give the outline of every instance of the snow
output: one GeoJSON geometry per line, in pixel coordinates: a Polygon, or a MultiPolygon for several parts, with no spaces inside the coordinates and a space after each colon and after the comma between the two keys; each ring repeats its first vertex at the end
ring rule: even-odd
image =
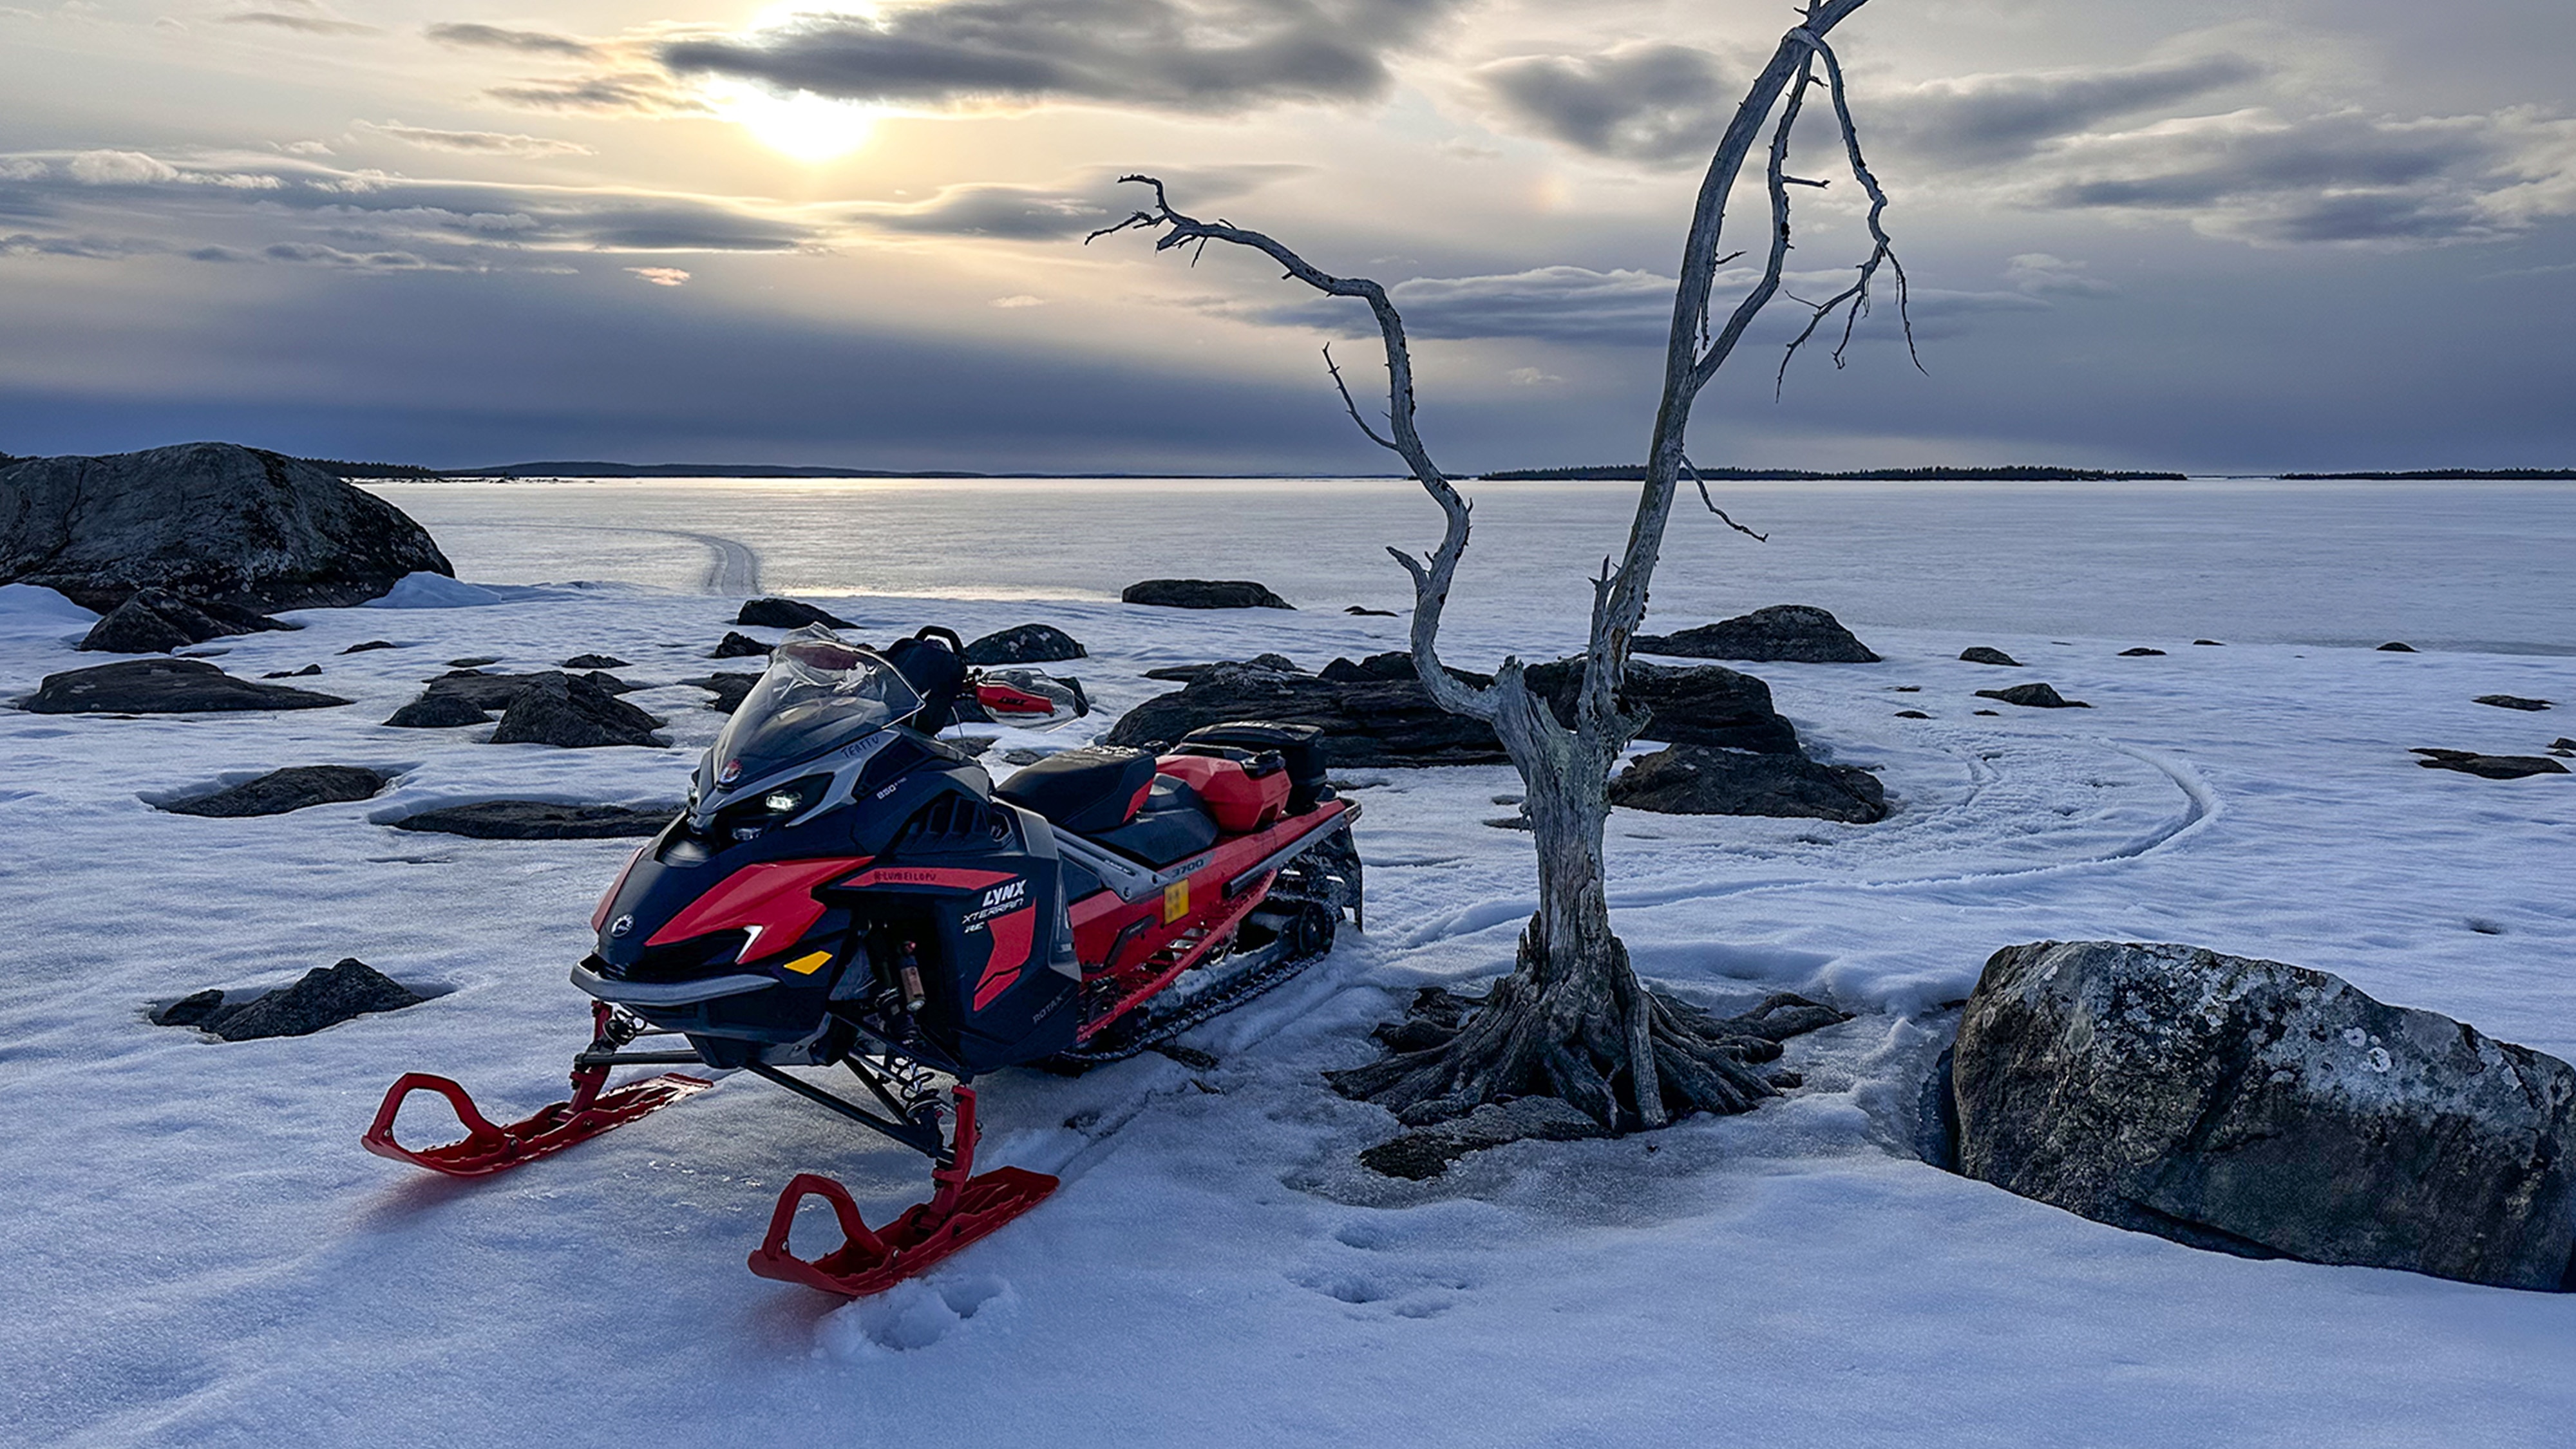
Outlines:
{"type": "MultiPolygon", "coordinates": [[[[983,1083],[988,1158],[1064,1176],[1055,1198],[922,1282],[849,1306],[745,1271],[779,1186],[800,1169],[841,1176],[875,1217],[923,1195],[923,1169],[747,1076],[521,1173],[457,1184],[365,1155],[355,1140],[399,1071],[454,1074],[497,1115],[558,1098],[587,1019],[564,974],[631,842],[485,842],[387,829],[412,809],[497,797],[671,803],[721,720],[681,678],[758,662],[706,660],[739,598],[692,594],[701,548],[603,553],[630,582],[557,587],[401,615],[397,648],[340,656],[393,624],[366,610],[300,611],[301,632],[242,636],[196,650],[242,676],[318,663],[345,710],[126,719],[0,713],[0,921],[0,1097],[11,1111],[0,1222],[12,1310],[0,1317],[0,1442],[35,1444],[1671,1444],[1750,1436],[1781,1445],[2561,1444],[2576,1413],[2576,1302],[2385,1272],[2227,1258],[2104,1227],[1923,1166],[1906,1150],[1921,1077],[1991,951],[2050,936],[2172,940],[2335,971],[2382,1000],[2453,1014],[2500,1038],[2576,1058],[2576,898],[2566,888],[2576,780],[2491,781],[2415,766],[2409,745],[2532,754],[2567,724],[2470,702],[2494,691],[2576,702],[2563,584],[2469,563],[2518,520],[2545,538],[2576,524],[2576,495],[2446,495],[2437,520],[2457,550],[2405,556],[2384,594],[2415,597],[2428,569],[2456,584],[2438,630],[2317,599],[2248,624],[2218,599],[2152,601],[2088,634],[2035,607],[2010,629],[1978,616],[1845,614],[1884,665],[1753,665],[1820,756],[1877,767],[1899,809],[1882,825],[1617,815],[1610,832],[1613,908],[1642,971],[1712,1005],[1800,989],[1861,1014],[1789,1048],[1808,1085],[1755,1113],[1623,1140],[1502,1147],[1418,1185],[1368,1175],[1354,1155],[1395,1132],[1383,1111],[1333,1096],[1317,1073],[1369,1057],[1366,1030],[1426,981],[1473,986],[1505,967],[1531,892],[1527,835],[1487,826],[1519,784],[1507,768],[1339,771],[1363,806],[1370,926],[1301,978],[1190,1037],[1219,1064],[1201,1072],[1153,1054],[1072,1080],[1015,1071],[983,1083]],[[619,655],[674,748],[562,751],[376,724],[459,655],[522,671],[595,649],[619,655]],[[221,1045],[144,1017],[198,987],[265,988],[351,954],[438,998],[306,1038],[221,1045]],[[167,816],[148,803],[311,762],[372,765],[401,775],[378,799],[244,821],[167,816]],[[2034,678],[2094,708],[2017,711],[1971,692],[2034,678]],[[2378,636],[2511,644],[2377,654],[2378,636]],[[2006,648],[2017,671],[1958,662],[1969,643],[2006,648]]],[[[935,620],[974,634],[1038,618],[1091,646],[1078,672],[1101,712],[1046,744],[1076,744],[1155,692],[1144,668],[1277,649],[1304,663],[1400,646],[1404,621],[1309,610],[1205,615],[1054,596],[998,564],[985,598],[809,591],[876,639],[935,620]]],[[[70,651],[90,617],[44,590],[0,589],[0,698],[102,657],[70,651]]],[[[573,509],[549,500],[550,535],[489,492],[480,534],[429,521],[470,578],[539,584],[532,551],[575,552],[573,509]]],[[[1580,615],[1486,592],[1455,618],[1454,660],[1564,648],[1580,615]]],[[[1749,546],[1675,577],[1652,622],[1677,627],[1764,602],[1834,602],[1792,584],[1730,597],[1749,546]]],[[[1137,569],[1262,578],[1305,604],[1343,601],[1274,540],[1254,566],[1137,569]]],[[[655,496],[674,528],[765,538],[789,527],[655,496]]],[[[2066,609],[2099,622],[2140,578],[2112,571],[2066,609]]],[[[1504,558],[1544,551],[1495,509],[1478,540],[1504,558]]],[[[441,1135],[424,1105],[405,1136],[441,1135]]]]}

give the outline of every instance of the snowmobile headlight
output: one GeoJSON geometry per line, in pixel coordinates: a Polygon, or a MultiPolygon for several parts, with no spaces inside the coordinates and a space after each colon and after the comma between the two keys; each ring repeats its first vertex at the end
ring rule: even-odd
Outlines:
{"type": "Polygon", "coordinates": [[[794,788],[784,788],[768,793],[762,800],[763,807],[769,811],[781,815],[791,814],[802,808],[806,801],[804,793],[794,788]]]}

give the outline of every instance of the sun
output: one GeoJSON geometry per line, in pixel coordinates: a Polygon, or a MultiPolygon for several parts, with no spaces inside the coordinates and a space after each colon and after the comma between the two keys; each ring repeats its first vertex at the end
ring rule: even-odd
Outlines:
{"type": "Polygon", "coordinates": [[[862,148],[869,140],[881,112],[873,108],[798,91],[782,95],[748,84],[725,82],[709,86],[704,93],[719,118],[738,124],[759,142],[786,156],[812,165],[830,161],[862,148]]]}

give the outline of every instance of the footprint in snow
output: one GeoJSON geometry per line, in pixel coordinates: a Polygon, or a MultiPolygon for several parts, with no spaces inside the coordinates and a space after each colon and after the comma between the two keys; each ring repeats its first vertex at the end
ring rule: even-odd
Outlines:
{"type": "Polygon", "coordinates": [[[988,1275],[935,1275],[928,1279],[908,1280],[879,1295],[855,1301],[828,1316],[819,1329],[818,1353],[845,1360],[927,1349],[950,1338],[970,1322],[1006,1319],[1019,1304],[1018,1295],[1004,1279],[988,1275]]]}

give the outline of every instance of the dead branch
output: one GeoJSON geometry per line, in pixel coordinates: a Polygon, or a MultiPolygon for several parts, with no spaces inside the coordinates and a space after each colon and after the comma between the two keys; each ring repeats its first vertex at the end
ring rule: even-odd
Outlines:
{"type": "Polygon", "coordinates": [[[1706,507],[1729,528],[1752,538],[1758,542],[1767,542],[1768,535],[1756,532],[1732,519],[1722,508],[1715,504],[1705,479],[1685,455],[1682,464],[1696,485],[1706,507]]]}
{"type": "Polygon", "coordinates": [[[1881,220],[1889,200],[1865,160],[1848,100],[1843,74],[1836,53],[1820,40],[1815,54],[1824,61],[1838,128],[1852,173],[1872,201],[1865,221],[1874,248],[1850,285],[1822,303],[1804,303],[1813,309],[1804,327],[1784,350],[1775,381],[1775,401],[1784,390],[1786,372],[1797,351],[1810,339],[1821,323],[1839,308],[1844,312],[1844,326],[1831,356],[1837,370],[1843,367],[1857,322],[1870,311],[1872,283],[1881,264],[1888,266],[1895,280],[1901,324],[1910,359],[1920,372],[1924,370],[1911,329],[1907,276],[1881,220]]]}

